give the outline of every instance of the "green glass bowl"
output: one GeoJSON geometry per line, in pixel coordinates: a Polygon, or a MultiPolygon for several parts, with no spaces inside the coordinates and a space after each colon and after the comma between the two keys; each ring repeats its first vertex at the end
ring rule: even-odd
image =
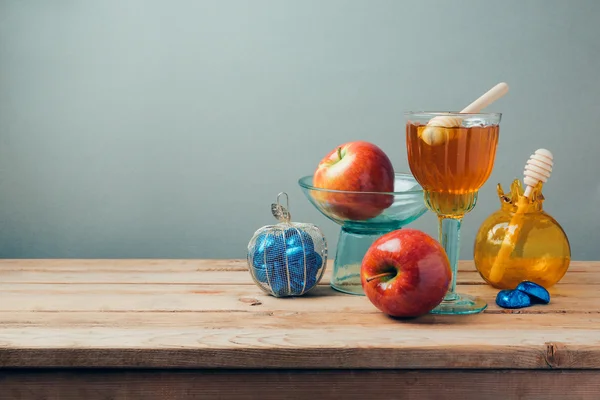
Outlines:
{"type": "Polygon", "coordinates": [[[356,192],[321,189],[313,186],[313,176],[303,176],[298,182],[308,200],[326,217],[341,226],[334,263],[334,269],[331,280],[331,286],[338,291],[351,294],[364,295],[360,279],[360,268],[364,255],[373,242],[382,235],[401,228],[416,220],[427,211],[424,201],[422,188],[411,174],[403,173],[395,173],[394,192],[356,192]]]}

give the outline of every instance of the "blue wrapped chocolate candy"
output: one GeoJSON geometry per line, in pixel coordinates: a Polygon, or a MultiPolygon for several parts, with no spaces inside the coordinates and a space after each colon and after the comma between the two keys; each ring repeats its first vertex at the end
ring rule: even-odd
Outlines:
{"type": "Polygon", "coordinates": [[[545,288],[538,284],[530,281],[523,281],[517,286],[515,290],[521,291],[529,296],[533,303],[549,304],[550,300],[550,294],[545,288]]]}
{"type": "Polygon", "coordinates": [[[276,297],[280,297],[285,295],[289,291],[288,272],[285,262],[276,261],[267,265],[267,282],[265,282],[271,289],[271,290],[276,297]]]}
{"type": "Polygon", "coordinates": [[[313,254],[313,250],[307,251],[301,246],[297,246],[295,247],[290,247],[285,249],[284,256],[289,264],[293,264],[304,263],[305,257],[309,254],[313,254]]]}
{"type": "Polygon", "coordinates": [[[550,301],[550,294],[545,288],[538,284],[530,281],[523,281],[513,290],[502,290],[497,294],[496,301],[497,305],[504,308],[519,308],[528,307],[534,304],[548,304],[550,301]]]}
{"type": "Polygon", "coordinates": [[[253,251],[253,265],[256,267],[263,265],[268,262],[283,261],[282,251],[285,247],[283,234],[276,232],[274,233],[261,233],[256,239],[253,251]]]}
{"type": "Polygon", "coordinates": [[[314,250],[314,246],[312,238],[309,233],[303,230],[293,227],[285,230],[285,243],[288,248],[293,248],[298,247],[302,248],[306,251],[309,252],[314,250]]]}
{"type": "Polygon", "coordinates": [[[254,277],[257,281],[261,283],[265,283],[268,282],[266,264],[258,264],[260,265],[253,264],[254,277]]]}
{"type": "Polygon", "coordinates": [[[312,224],[291,222],[290,212],[279,203],[279,197],[284,193],[280,193],[277,199],[277,204],[271,204],[272,214],[281,222],[277,224],[264,226],[255,232],[248,245],[247,261],[251,275],[256,283],[263,291],[276,297],[297,296],[303,295],[315,287],[320,280],[324,272],[327,258],[327,244],[324,236],[318,227],[312,224]]]}
{"type": "Polygon", "coordinates": [[[319,270],[322,269],[323,263],[322,259],[319,254],[314,252],[307,255],[305,260],[300,260],[293,264],[290,264],[290,268],[291,288],[294,293],[302,293],[313,287],[317,284],[317,278],[319,274],[319,270]]]}
{"type": "Polygon", "coordinates": [[[527,307],[531,305],[531,300],[528,295],[520,291],[514,290],[502,290],[497,294],[496,301],[497,305],[503,308],[507,308],[514,309],[527,307]]]}

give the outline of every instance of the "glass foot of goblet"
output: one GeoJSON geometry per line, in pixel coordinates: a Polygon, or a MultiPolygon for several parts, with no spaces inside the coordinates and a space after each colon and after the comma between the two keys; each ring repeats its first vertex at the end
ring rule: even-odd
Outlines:
{"type": "Polygon", "coordinates": [[[487,303],[482,299],[478,297],[464,294],[452,293],[430,312],[433,314],[450,315],[463,315],[480,313],[487,308],[487,303]]]}

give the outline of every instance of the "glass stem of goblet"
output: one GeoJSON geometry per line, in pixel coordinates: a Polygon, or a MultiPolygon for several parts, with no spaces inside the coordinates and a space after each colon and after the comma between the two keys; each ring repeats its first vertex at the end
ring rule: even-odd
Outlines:
{"type": "Polygon", "coordinates": [[[443,216],[439,216],[439,240],[447,255],[450,263],[452,273],[451,284],[447,294],[444,299],[444,301],[453,301],[458,297],[455,292],[459,257],[460,243],[460,238],[461,218],[448,218],[443,216]]]}

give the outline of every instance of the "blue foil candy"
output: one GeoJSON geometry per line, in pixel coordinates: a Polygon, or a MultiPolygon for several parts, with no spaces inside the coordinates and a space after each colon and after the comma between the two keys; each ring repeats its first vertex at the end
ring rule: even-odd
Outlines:
{"type": "Polygon", "coordinates": [[[288,291],[288,276],[286,267],[285,262],[276,261],[267,265],[267,282],[276,296],[284,296],[288,291]]]}
{"type": "Polygon", "coordinates": [[[306,255],[306,266],[304,263],[304,259],[299,260],[289,265],[290,269],[291,285],[292,293],[299,294],[313,287],[318,282],[316,282],[319,270],[322,264],[322,258],[317,253],[313,252],[306,255]]]}
{"type": "Polygon", "coordinates": [[[253,266],[256,268],[264,267],[265,263],[276,262],[274,261],[283,262],[284,260],[283,254],[284,244],[284,238],[282,234],[274,232],[275,233],[262,233],[256,240],[253,257],[253,266]]]}
{"type": "Polygon", "coordinates": [[[276,261],[266,264],[266,272],[263,276],[261,267],[254,270],[258,279],[268,284],[276,296],[282,296],[290,294],[295,295],[301,294],[311,288],[316,284],[317,275],[322,264],[322,259],[317,253],[313,252],[306,256],[306,266],[303,254],[296,251],[291,253],[296,257],[291,261],[289,257],[287,266],[285,261],[276,261]],[[289,288],[288,285],[288,269],[289,271],[289,288]]]}
{"type": "Polygon", "coordinates": [[[312,265],[312,271],[316,274],[322,265],[323,261],[321,256],[318,253],[314,252],[308,255],[307,256],[307,261],[306,259],[307,265],[312,265]]]}
{"type": "Polygon", "coordinates": [[[497,295],[496,299],[496,303],[499,307],[512,309],[528,307],[532,304],[531,299],[527,294],[521,291],[517,290],[501,290],[497,295]]]}
{"type": "Polygon", "coordinates": [[[496,301],[497,305],[504,308],[521,308],[530,306],[534,304],[548,304],[550,301],[550,294],[545,288],[538,284],[530,281],[523,281],[513,290],[502,290],[497,294],[496,301]]]}
{"type": "Polygon", "coordinates": [[[253,247],[252,265],[256,279],[270,288],[275,296],[279,297],[302,294],[316,285],[323,259],[314,249],[314,242],[309,234],[297,228],[288,228],[284,232],[278,231],[263,233],[258,236],[253,247]]]}
{"type": "Polygon", "coordinates": [[[268,281],[266,267],[265,263],[261,265],[254,265],[254,274],[257,280],[262,283],[267,283],[268,281]]]}
{"type": "Polygon", "coordinates": [[[285,239],[285,243],[288,248],[298,247],[302,248],[304,244],[304,250],[308,253],[314,251],[314,244],[312,239],[310,235],[306,232],[300,229],[296,228],[287,228],[284,233],[285,239]]]}
{"type": "MultiPolygon", "coordinates": [[[[297,246],[295,247],[287,248],[285,252],[285,257],[286,257],[289,264],[293,264],[304,263],[305,251],[303,250],[302,246],[297,246]]],[[[310,252],[306,252],[308,254],[312,254],[312,249],[310,252]]]]}
{"type": "Polygon", "coordinates": [[[536,303],[547,304],[550,302],[550,294],[545,288],[538,284],[530,281],[523,281],[514,289],[525,293],[532,299],[532,303],[536,303]]]}

